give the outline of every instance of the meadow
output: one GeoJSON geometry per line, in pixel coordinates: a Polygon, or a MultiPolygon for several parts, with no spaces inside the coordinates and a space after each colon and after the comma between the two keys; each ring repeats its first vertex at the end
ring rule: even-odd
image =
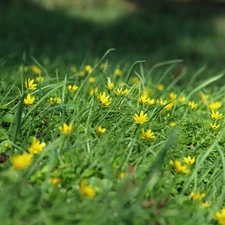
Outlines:
{"type": "Polygon", "coordinates": [[[22,5],[16,1],[9,5],[2,1],[0,11],[1,45],[0,106],[0,219],[2,224],[30,225],[85,224],[152,225],[208,225],[225,224],[225,208],[224,199],[225,193],[224,120],[225,104],[224,69],[223,64],[224,52],[221,48],[224,34],[221,30],[213,31],[213,23],[223,27],[221,9],[208,3],[203,9],[194,9],[180,3],[165,6],[155,5],[149,18],[145,9],[123,1],[98,1],[76,2],[64,1],[43,1],[26,2],[22,5]],[[148,30],[150,19],[160,19],[160,25],[152,24],[153,28],[148,30]],[[176,6],[181,10],[173,17],[176,6]]]}

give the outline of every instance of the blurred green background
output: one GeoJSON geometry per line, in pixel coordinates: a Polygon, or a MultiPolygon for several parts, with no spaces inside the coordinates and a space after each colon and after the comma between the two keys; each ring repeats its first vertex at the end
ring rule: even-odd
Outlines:
{"type": "Polygon", "coordinates": [[[84,61],[90,63],[94,60],[99,58],[110,48],[117,49],[109,57],[110,61],[119,64],[131,63],[141,59],[146,60],[145,66],[149,67],[159,62],[175,59],[184,59],[183,65],[187,65],[192,71],[206,64],[208,74],[224,70],[225,54],[225,2],[209,1],[169,1],[163,0],[159,1],[131,0],[29,0],[0,0],[0,56],[1,60],[0,65],[9,68],[16,67],[22,63],[28,64],[32,63],[31,55],[45,66],[60,67],[65,67],[72,64],[79,65],[84,61]]]}

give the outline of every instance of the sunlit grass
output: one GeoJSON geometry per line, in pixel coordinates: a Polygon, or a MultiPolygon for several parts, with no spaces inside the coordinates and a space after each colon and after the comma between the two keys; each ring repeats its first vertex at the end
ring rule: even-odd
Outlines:
{"type": "Polygon", "coordinates": [[[147,70],[143,68],[143,61],[139,61],[120,69],[118,77],[118,67],[111,67],[108,58],[111,49],[99,60],[92,64],[74,65],[69,73],[64,76],[59,64],[60,75],[56,72],[52,75],[47,68],[34,59],[33,64],[18,68],[20,76],[15,77],[13,86],[4,76],[1,81],[2,98],[1,103],[0,183],[1,189],[0,195],[1,219],[4,224],[43,224],[47,221],[51,224],[73,223],[80,224],[161,224],[217,224],[221,224],[224,217],[222,209],[224,205],[223,199],[224,191],[223,183],[225,178],[224,167],[224,87],[216,88],[211,84],[222,79],[224,74],[220,73],[202,81],[196,80],[202,70],[197,71],[190,82],[183,86],[177,84],[188,71],[184,68],[181,77],[168,76],[172,67],[180,64],[179,59],[157,64],[147,70]],[[160,76],[150,79],[161,66],[166,70],[160,76]],[[29,94],[36,99],[28,104],[25,100],[29,94]],[[118,89],[128,90],[122,94],[118,93],[118,89]],[[83,71],[85,75],[79,75],[83,71]]]}

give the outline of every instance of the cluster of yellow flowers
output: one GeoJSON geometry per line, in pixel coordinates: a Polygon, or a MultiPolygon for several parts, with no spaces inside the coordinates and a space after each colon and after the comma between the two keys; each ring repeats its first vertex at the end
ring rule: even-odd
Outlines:
{"type": "Polygon", "coordinates": [[[210,114],[211,118],[213,121],[214,122],[210,122],[210,126],[213,130],[217,130],[220,126],[220,123],[219,125],[218,120],[222,119],[223,117],[222,113],[219,113],[219,111],[216,111],[221,107],[221,103],[219,102],[214,102],[209,104],[209,109],[211,110],[210,114]]]}
{"type": "Polygon", "coordinates": [[[24,153],[12,156],[11,159],[12,165],[14,169],[18,170],[22,170],[29,166],[32,162],[34,153],[35,154],[40,154],[44,149],[46,145],[43,141],[42,143],[35,137],[34,136],[31,144],[28,148],[28,151],[29,153],[24,152],[24,153]]]}
{"type": "MultiPolygon", "coordinates": [[[[182,165],[180,161],[178,160],[172,161],[171,159],[170,164],[172,166],[173,166],[175,171],[180,174],[188,174],[192,171],[185,165],[182,165]]],[[[183,158],[183,162],[187,164],[187,165],[191,165],[195,163],[196,158],[194,157],[188,156],[183,158]]]]}

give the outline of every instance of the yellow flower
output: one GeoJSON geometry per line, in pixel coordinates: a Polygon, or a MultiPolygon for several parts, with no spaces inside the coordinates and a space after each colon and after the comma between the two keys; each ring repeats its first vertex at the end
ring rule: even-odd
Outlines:
{"type": "Polygon", "coordinates": [[[186,97],[185,96],[181,96],[183,97],[180,97],[179,101],[182,103],[184,103],[186,101],[186,97]]]}
{"type": "Polygon", "coordinates": [[[71,66],[70,70],[72,71],[70,72],[76,73],[77,72],[77,68],[75,66],[71,66]]]}
{"type": "Polygon", "coordinates": [[[169,98],[172,100],[176,99],[177,95],[173,92],[172,92],[170,93],[169,94],[169,98]]]}
{"type": "Polygon", "coordinates": [[[222,118],[223,118],[223,116],[221,112],[219,115],[219,112],[215,112],[213,109],[212,112],[210,114],[212,119],[214,120],[218,120],[222,118]]]}
{"type": "Polygon", "coordinates": [[[37,84],[34,84],[34,79],[31,79],[29,78],[25,80],[25,87],[29,90],[36,90],[37,88],[36,89],[37,84]]]}
{"type": "Polygon", "coordinates": [[[87,180],[85,179],[83,179],[80,184],[80,193],[85,197],[92,199],[96,196],[97,192],[97,191],[96,187],[91,186],[87,184],[87,180]]]}
{"type": "Polygon", "coordinates": [[[93,95],[98,93],[98,88],[97,87],[92,89],[91,89],[90,94],[92,97],[93,95]]]}
{"type": "Polygon", "coordinates": [[[176,126],[176,122],[171,122],[169,125],[172,127],[176,126]]]}
{"type": "Polygon", "coordinates": [[[209,105],[209,109],[212,110],[216,110],[220,108],[221,107],[221,103],[218,101],[216,102],[210,103],[209,105]]]}
{"type": "Polygon", "coordinates": [[[170,166],[174,166],[174,161],[172,160],[170,160],[169,163],[170,166]]]}
{"type": "Polygon", "coordinates": [[[191,156],[187,156],[189,157],[184,157],[183,162],[184,162],[189,165],[195,164],[194,163],[195,161],[195,157],[191,158],[191,156]]]}
{"type": "Polygon", "coordinates": [[[207,208],[211,206],[211,203],[210,203],[206,201],[207,202],[202,202],[200,207],[203,208],[207,208]]]}
{"type": "Polygon", "coordinates": [[[121,76],[122,72],[120,69],[116,69],[115,71],[114,69],[114,75],[117,77],[121,76]]]}
{"type": "Polygon", "coordinates": [[[60,97],[51,97],[47,100],[52,104],[60,104],[61,102],[61,101],[60,97]]]}
{"type": "Polygon", "coordinates": [[[28,93],[26,98],[24,98],[24,104],[29,105],[33,104],[35,100],[35,97],[31,97],[31,94],[28,93]]]}
{"type": "Polygon", "coordinates": [[[79,73],[79,77],[84,77],[86,75],[85,72],[86,71],[82,71],[79,73]]]}
{"type": "Polygon", "coordinates": [[[214,123],[210,123],[210,127],[214,130],[217,130],[220,126],[220,124],[216,125],[216,123],[212,124],[214,123]]]}
{"type": "Polygon", "coordinates": [[[90,77],[89,79],[89,83],[92,84],[94,83],[96,79],[94,78],[96,77],[90,77]]]}
{"type": "Polygon", "coordinates": [[[101,63],[100,65],[100,69],[102,69],[102,70],[106,68],[107,67],[107,63],[101,63]]]}
{"type": "Polygon", "coordinates": [[[141,102],[143,104],[149,104],[150,100],[151,101],[149,97],[148,93],[144,92],[144,93],[140,95],[138,99],[140,103],[141,102]]]}
{"type": "Polygon", "coordinates": [[[167,104],[167,100],[164,101],[161,97],[160,99],[157,99],[156,102],[158,104],[162,107],[166,105],[167,104]]]}
{"type": "Polygon", "coordinates": [[[13,168],[17,170],[22,170],[24,169],[32,163],[33,158],[32,154],[29,154],[25,152],[24,153],[20,155],[16,155],[12,156],[11,161],[13,168]]]}
{"type": "Polygon", "coordinates": [[[184,164],[183,166],[179,160],[175,160],[174,164],[175,170],[176,172],[182,174],[186,174],[190,173],[190,170],[188,169],[187,168],[184,164]]]}
{"type": "Polygon", "coordinates": [[[138,124],[142,124],[148,121],[148,116],[146,113],[145,115],[143,109],[140,113],[140,115],[139,115],[136,113],[135,112],[134,116],[131,117],[135,120],[135,122],[138,124]]]}
{"type": "Polygon", "coordinates": [[[109,107],[110,106],[112,102],[112,98],[109,97],[111,96],[106,96],[106,92],[100,92],[99,96],[98,94],[98,99],[102,107],[109,107]]]}
{"type": "Polygon", "coordinates": [[[222,225],[225,225],[225,207],[223,208],[222,209],[222,210],[218,212],[217,211],[214,215],[214,219],[217,220],[218,223],[222,225]]]}
{"type": "Polygon", "coordinates": [[[44,143],[39,142],[41,141],[35,138],[37,137],[33,137],[32,143],[30,147],[28,149],[29,152],[33,154],[38,154],[45,148],[46,144],[43,142],[44,143]]]}
{"type": "Polygon", "coordinates": [[[114,84],[109,77],[108,79],[106,88],[111,91],[112,90],[114,89],[114,84]]]}
{"type": "Polygon", "coordinates": [[[163,91],[164,89],[164,85],[163,84],[159,84],[157,87],[157,88],[159,91],[163,91]]]}
{"type": "Polygon", "coordinates": [[[200,201],[205,197],[206,193],[200,193],[199,191],[195,193],[193,192],[192,191],[189,197],[194,200],[199,200],[200,201]]]}
{"type": "Polygon", "coordinates": [[[206,104],[208,101],[209,97],[210,96],[202,93],[199,94],[201,95],[199,95],[202,100],[203,104],[206,104]]]}
{"type": "Polygon", "coordinates": [[[190,109],[194,110],[197,106],[197,105],[194,101],[190,101],[189,100],[188,105],[190,108],[190,109]]]}
{"type": "Polygon", "coordinates": [[[146,132],[142,127],[142,134],[141,138],[144,139],[154,139],[157,137],[153,134],[155,133],[150,130],[152,129],[148,129],[146,132]]]}
{"type": "Polygon", "coordinates": [[[135,77],[131,79],[131,83],[134,84],[139,82],[141,80],[137,77],[135,77]]]}
{"type": "Polygon", "coordinates": [[[102,135],[106,132],[106,128],[102,128],[100,125],[96,130],[96,132],[98,135],[102,135]]]}
{"type": "Polygon", "coordinates": [[[151,99],[146,103],[149,105],[153,105],[155,103],[155,99],[151,99]]]}
{"type": "Polygon", "coordinates": [[[41,69],[37,66],[36,65],[32,65],[31,68],[32,71],[37,75],[39,75],[41,73],[41,69]]]}
{"type": "Polygon", "coordinates": [[[50,178],[50,182],[55,186],[60,182],[60,178],[54,177],[55,178],[50,178]]]}
{"type": "Polygon", "coordinates": [[[123,172],[122,171],[119,175],[119,178],[122,179],[126,178],[128,175],[127,173],[123,172]]]}
{"type": "Polygon", "coordinates": [[[78,88],[79,87],[75,85],[71,86],[73,85],[68,85],[67,87],[68,91],[72,93],[76,91],[78,88]]]}
{"type": "Polygon", "coordinates": [[[90,74],[92,71],[92,67],[90,65],[86,65],[84,68],[84,71],[88,74],[90,74]]]}
{"type": "Polygon", "coordinates": [[[118,88],[114,91],[116,95],[126,95],[128,93],[129,89],[127,88],[123,90],[122,86],[121,88],[118,88]]]}
{"type": "Polygon", "coordinates": [[[176,103],[176,101],[173,101],[171,102],[164,107],[164,109],[168,110],[172,110],[172,109],[176,103]]]}
{"type": "Polygon", "coordinates": [[[44,77],[37,76],[35,79],[37,82],[43,82],[44,81],[44,77]]]}
{"type": "Polygon", "coordinates": [[[28,67],[26,66],[20,65],[18,69],[19,69],[20,72],[27,72],[28,71],[28,67]]]}
{"type": "Polygon", "coordinates": [[[73,125],[71,122],[68,126],[65,122],[62,127],[61,125],[59,128],[59,129],[63,135],[64,134],[67,135],[71,133],[72,131],[73,125]]]}

